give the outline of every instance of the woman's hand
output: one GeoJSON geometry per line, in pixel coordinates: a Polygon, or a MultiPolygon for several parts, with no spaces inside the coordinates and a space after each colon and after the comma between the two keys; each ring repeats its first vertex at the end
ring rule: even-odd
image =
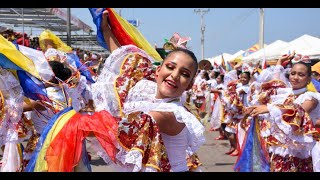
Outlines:
{"type": "Polygon", "coordinates": [[[104,29],[108,26],[107,19],[109,14],[108,10],[104,10],[102,15],[102,19],[101,28],[104,29]]]}
{"type": "Polygon", "coordinates": [[[108,20],[109,13],[108,10],[104,10],[106,11],[103,11],[102,18],[101,29],[103,33],[104,39],[106,43],[109,48],[109,50],[112,54],[113,51],[121,46],[117,39],[113,33],[109,25],[108,20]]]}
{"type": "Polygon", "coordinates": [[[291,61],[294,57],[295,53],[295,51],[294,51],[289,55],[287,54],[282,56],[282,57],[278,59],[277,64],[277,65],[281,65],[285,62],[291,61]]]}
{"type": "Polygon", "coordinates": [[[253,117],[258,115],[261,114],[268,113],[269,111],[266,105],[259,105],[257,106],[252,106],[245,109],[245,114],[247,114],[253,117]]]}
{"type": "Polygon", "coordinates": [[[239,92],[239,95],[246,94],[246,92],[245,91],[241,89],[239,92]]]}
{"type": "Polygon", "coordinates": [[[240,63],[237,63],[234,67],[235,70],[239,70],[237,69],[241,70],[243,62],[238,62],[240,63]]]}

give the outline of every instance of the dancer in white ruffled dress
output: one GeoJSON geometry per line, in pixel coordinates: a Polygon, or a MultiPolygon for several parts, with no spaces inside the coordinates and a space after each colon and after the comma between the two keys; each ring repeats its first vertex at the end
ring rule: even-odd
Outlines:
{"type": "MultiPolygon", "coordinates": [[[[205,141],[204,134],[204,128],[195,116],[186,109],[183,105],[180,98],[183,92],[191,88],[197,71],[197,63],[196,58],[191,51],[184,49],[178,49],[170,52],[162,64],[155,69],[153,65],[153,59],[142,50],[133,45],[119,46],[116,40],[113,36],[106,20],[108,12],[105,10],[103,27],[105,39],[109,46],[112,53],[106,61],[101,73],[93,87],[93,96],[96,106],[96,111],[106,110],[119,119],[118,138],[119,142],[115,165],[119,171],[167,171],[182,172],[190,170],[190,163],[187,158],[193,155],[205,141]]],[[[105,161],[109,162],[108,158],[103,151],[99,151],[100,155],[104,157],[105,161]]]]}
{"type": "Polygon", "coordinates": [[[18,136],[18,131],[17,127],[22,115],[23,109],[23,91],[18,80],[14,76],[11,72],[7,70],[0,67],[0,120],[0,147],[3,148],[3,155],[1,159],[1,172],[15,172],[19,171],[22,161],[21,153],[21,149],[19,149],[19,144],[21,141],[18,136]]]}
{"type": "Polygon", "coordinates": [[[269,132],[267,138],[267,148],[270,154],[271,171],[278,172],[306,172],[319,171],[319,153],[319,144],[315,145],[318,140],[319,134],[315,129],[314,125],[319,118],[320,107],[319,103],[320,99],[320,94],[315,92],[309,92],[306,87],[311,79],[311,68],[306,59],[299,59],[293,65],[290,71],[288,80],[285,76],[282,64],[286,61],[291,61],[294,57],[294,51],[291,55],[287,55],[279,59],[275,68],[269,68],[261,72],[260,79],[262,89],[267,88],[266,86],[270,86],[273,90],[271,94],[262,93],[253,97],[253,102],[254,106],[247,108],[246,113],[261,120],[268,120],[270,124],[269,132]],[[263,79],[267,80],[264,83],[263,79]],[[274,80],[268,82],[268,80],[274,80]]]}

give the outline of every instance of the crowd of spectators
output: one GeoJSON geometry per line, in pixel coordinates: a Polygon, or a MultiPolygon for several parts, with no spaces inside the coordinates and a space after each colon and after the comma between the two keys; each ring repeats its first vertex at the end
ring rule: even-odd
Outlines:
{"type": "MultiPolygon", "coordinates": [[[[9,41],[10,41],[16,44],[21,45],[32,48],[38,50],[42,51],[41,50],[39,43],[39,37],[36,37],[30,36],[26,33],[17,32],[12,29],[10,29],[4,28],[6,29],[1,29],[0,34],[1,35],[9,41]]],[[[107,58],[98,54],[85,50],[78,48],[74,48],[74,50],[77,54],[81,62],[87,65],[93,73],[97,73],[97,72],[99,68],[98,68],[102,61],[107,58]]]]}

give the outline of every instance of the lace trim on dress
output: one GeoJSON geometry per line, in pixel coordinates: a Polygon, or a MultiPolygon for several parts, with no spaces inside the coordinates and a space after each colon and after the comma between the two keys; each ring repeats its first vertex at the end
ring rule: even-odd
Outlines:
{"type": "Polygon", "coordinates": [[[313,147],[315,142],[313,139],[312,134],[294,134],[295,131],[294,131],[289,123],[285,122],[282,118],[283,114],[279,108],[278,107],[271,104],[268,104],[267,106],[270,113],[270,119],[272,124],[271,127],[270,131],[272,135],[272,136],[278,140],[280,144],[274,146],[270,146],[269,150],[284,157],[284,156],[289,154],[297,157],[304,158],[310,157],[310,153],[312,148],[313,147]]]}
{"type": "Polygon", "coordinates": [[[203,126],[194,115],[186,110],[179,101],[175,101],[170,103],[167,103],[176,98],[171,98],[163,99],[159,100],[154,98],[155,95],[156,83],[151,81],[145,80],[140,80],[136,85],[136,86],[131,89],[124,105],[124,113],[128,113],[136,111],[141,111],[146,112],[154,111],[173,112],[175,116],[177,121],[181,123],[185,123],[186,127],[189,131],[188,136],[189,134],[191,150],[194,152],[199,149],[199,148],[205,141],[204,134],[204,130],[205,130],[203,126]]]}
{"type": "Polygon", "coordinates": [[[22,114],[23,108],[23,92],[19,82],[17,80],[13,75],[12,73],[7,70],[0,67],[0,91],[2,92],[4,99],[4,110],[2,118],[0,120],[0,146],[4,145],[6,142],[10,142],[14,143],[18,142],[18,137],[17,126],[22,114]]]}
{"type": "Polygon", "coordinates": [[[126,56],[131,53],[135,53],[139,55],[148,59],[152,64],[154,61],[152,57],[151,57],[142,50],[133,45],[125,45],[127,46],[122,46],[114,51],[112,53],[107,59],[100,74],[97,79],[96,83],[92,84],[92,89],[93,99],[96,106],[96,111],[106,110],[115,116],[120,116],[120,106],[118,100],[118,92],[115,90],[114,83],[120,72],[121,68],[126,56]]]}

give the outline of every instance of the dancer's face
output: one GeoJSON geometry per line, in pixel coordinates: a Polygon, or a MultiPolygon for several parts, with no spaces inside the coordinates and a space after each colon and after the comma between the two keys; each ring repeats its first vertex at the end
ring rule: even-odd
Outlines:
{"type": "Polygon", "coordinates": [[[301,89],[302,88],[306,87],[309,82],[310,82],[311,78],[308,74],[308,69],[305,65],[301,64],[295,64],[292,68],[289,75],[289,80],[292,86],[293,90],[301,89]]]}
{"type": "Polygon", "coordinates": [[[217,83],[219,84],[223,82],[223,80],[221,76],[219,75],[216,79],[217,83]]]}
{"type": "Polygon", "coordinates": [[[243,85],[247,85],[249,83],[250,79],[250,78],[246,73],[242,73],[240,76],[240,81],[242,84],[243,85]]]}
{"type": "Polygon", "coordinates": [[[174,52],[169,55],[164,61],[162,65],[157,67],[156,74],[156,79],[158,88],[157,91],[156,98],[160,99],[167,98],[172,98],[181,96],[184,91],[190,89],[193,84],[193,80],[196,73],[196,65],[192,58],[187,54],[183,52],[174,52]]]}

